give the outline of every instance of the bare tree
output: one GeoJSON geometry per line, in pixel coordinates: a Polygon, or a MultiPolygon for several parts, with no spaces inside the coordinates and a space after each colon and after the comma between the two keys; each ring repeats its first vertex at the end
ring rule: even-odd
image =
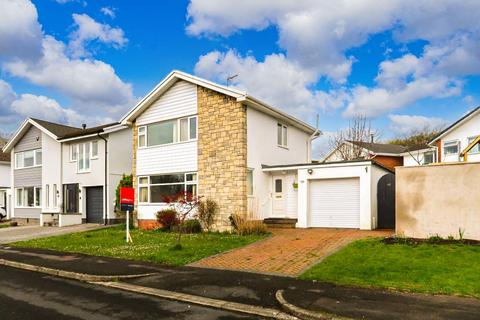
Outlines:
{"type": "Polygon", "coordinates": [[[370,121],[364,116],[357,116],[349,122],[349,126],[345,129],[337,131],[330,139],[329,144],[332,150],[336,150],[336,155],[339,160],[351,160],[358,159],[363,157],[363,150],[362,146],[358,145],[359,142],[364,143],[377,141],[380,135],[379,131],[372,129],[370,121]]]}

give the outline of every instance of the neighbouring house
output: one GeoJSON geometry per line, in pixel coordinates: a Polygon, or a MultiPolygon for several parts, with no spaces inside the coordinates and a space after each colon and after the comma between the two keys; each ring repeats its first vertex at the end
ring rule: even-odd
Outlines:
{"type": "MultiPolygon", "coordinates": [[[[436,156],[437,162],[455,162],[464,161],[466,156],[461,152],[480,135],[480,107],[478,107],[473,110],[462,117],[437,135],[429,144],[429,145],[436,148],[436,156]]],[[[468,152],[466,161],[475,162],[480,160],[480,147],[477,142],[468,152]]]]}
{"type": "Polygon", "coordinates": [[[299,227],[346,227],[372,229],[377,227],[377,185],[382,177],[391,175],[390,169],[372,160],[367,160],[326,164],[313,164],[311,142],[320,134],[319,130],[239,90],[221,85],[178,71],[173,71],[124,116],[121,123],[133,127],[133,170],[138,225],[143,228],[153,228],[157,226],[156,213],[167,206],[165,198],[178,193],[189,192],[215,200],[219,205],[220,213],[215,225],[218,230],[230,229],[230,214],[240,214],[250,219],[265,220],[279,219],[292,221],[299,227]]]}
{"type": "Polygon", "coordinates": [[[11,169],[11,183],[13,191],[11,218],[25,224],[56,225],[63,226],[77,224],[84,222],[105,223],[116,222],[118,218],[115,212],[115,190],[122,174],[131,172],[131,136],[130,129],[117,123],[90,128],[78,128],[36,119],[30,118],[24,122],[5,146],[3,151],[11,154],[14,164],[11,169]]]}
{"type": "Polygon", "coordinates": [[[403,166],[404,154],[406,151],[406,147],[399,145],[372,142],[352,141],[345,141],[339,146],[333,150],[324,158],[323,162],[333,162],[347,160],[356,160],[361,159],[368,160],[372,160],[390,169],[393,169],[397,166],[403,166]],[[351,159],[351,155],[355,155],[355,159],[351,159]]]}
{"type": "Polygon", "coordinates": [[[403,166],[413,166],[426,165],[437,162],[436,151],[435,147],[427,145],[416,145],[418,146],[406,147],[403,153],[400,154],[403,156],[403,166]]]}
{"type": "Polygon", "coordinates": [[[397,168],[396,173],[396,230],[397,234],[413,237],[424,238],[435,236],[475,239],[480,240],[480,216],[477,209],[480,204],[478,193],[480,162],[480,148],[478,143],[480,139],[480,106],[467,114],[438,134],[429,144],[430,148],[423,150],[428,157],[427,162],[435,161],[427,166],[419,166],[414,163],[407,163],[405,167],[397,168]]]}
{"type": "Polygon", "coordinates": [[[8,219],[10,217],[11,197],[11,191],[10,187],[11,179],[11,158],[9,153],[2,152],[1,148],[7,143],[7,139],[0,138],[0,213],[7,216],[8,219]]]}

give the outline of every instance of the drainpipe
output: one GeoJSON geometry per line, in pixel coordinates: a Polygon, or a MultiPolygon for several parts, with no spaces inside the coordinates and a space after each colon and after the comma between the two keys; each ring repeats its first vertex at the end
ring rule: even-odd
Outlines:
{"type": "Polygon", "coordinates": [[[107,167],[108,161],[107,157],[108,155],[108,143],[107,139],[100,135],[100,132],[97,132],[97,136],[104,141],[105,148],[104,149],[104,205],[105,209],[104,218],[104,225],[107,225],[108,211],[108,187],[107,189],[108,173],[107,167]]]}
{"type": "Polygon", "coordinates": [[[314,133],[308,138],[308,142],[309,144],[307,150],[307,161],[308,163],[312,162],[312,141],[318,138],[321,134],[320,130],[319,129],[319,116],[317,113],[316,125],[316,129],[314,133]]]}

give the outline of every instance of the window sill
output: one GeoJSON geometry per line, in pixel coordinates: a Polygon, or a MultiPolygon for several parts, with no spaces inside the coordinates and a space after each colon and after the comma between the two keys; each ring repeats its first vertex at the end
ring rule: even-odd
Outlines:
{"type": "Polygon", "coordinates": [[[284,149],[289,150],[289,147],[288,146],[278,145],[277,144],[278,147],[284,149]]]}
{"type": "Polygon", "coordinates": [[[42,165],[37,165],[33,166],[19,168],[15,168],[14,170],[18,170],[29,169],[35,168],[42,167],[42,165]]]}
{"type": "Polygon", "coordinates": [[[39,206],[30,207],[26,206],[28,207],[20,206],[22,207],[16,206],[15,205],[15,209],[40,209],[43,207],[39,206]]]}
{"type": "Polygon", "coordinates": [[[77,171],[77,174],[86,174],[91,173],[91,171],[77,171]]]}

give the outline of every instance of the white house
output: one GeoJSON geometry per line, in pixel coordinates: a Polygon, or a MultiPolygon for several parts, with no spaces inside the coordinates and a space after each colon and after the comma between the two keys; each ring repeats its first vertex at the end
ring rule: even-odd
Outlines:
{"type": "Polygon", "coordinates": [[[107,223],[116,221],[113,204],[115,191],[121,173],[131,173],[131,152],[128,147],[131,143],[131,135],[127,127],[114,124],[90,128],[77,128],[31,118],[23,123],[3,149],[5,153],[10,153],[14,163],[11,168],[10,173],[13,192],[11,218],[25,224],[55,225],[64,226],[86,222],[107,223]],[[70,157],[73,144],[78,146],[76,159],[70,157]]]}
{"type": "MultiPolygon", "coordinates": [[[[438,162],[457,162],[465,160],[461,153],[468,145],[480,135],[480,107],[478,107],[465,115],[454,123],[438,134],[429,144],[431,146],[436,148],[436,156],[438,162]]],[[[475,162],[480,161],[480,147],[477,143],[467,154],[467,161],[475,162]]]]}
{"type": "Polygon", "coordinates": [[[320,133],[317,129],[239,90],[221,85],[178,71],[173,71],[148,94],[122,119],[121,123],[133,127],[133,172],[136,191],[136,208],[139,225],[143,228],[152,228],[156,226],[156,213],[167,206],[166,197],[189,192],[216,200],[220,208],[220,215],[216,223],[217,230],[230,228],[229,216],[234,213],[243,214],[252,219],[288,218],[298,221],[297,227],[346,227],[371,229],[377,226],[376,189],[378,180],[391,171],[371,160],[351,163],[311,164],[311,143],[320,133]],[[329,190],[334,190],[336,196],[322,197],[329,190]],[[352,201],[344,201],[346,194],[352,201]]]}

